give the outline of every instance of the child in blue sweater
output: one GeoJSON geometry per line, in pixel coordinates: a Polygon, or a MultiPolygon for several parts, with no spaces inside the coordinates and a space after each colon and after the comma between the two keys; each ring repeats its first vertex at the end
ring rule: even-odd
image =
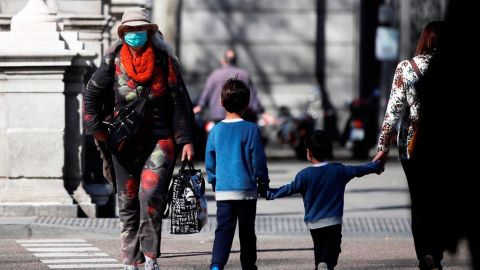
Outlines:
{"type": "Polygon", "coordinates": [[[255,124],[243,120],[241,116],[249,104],[250,92],[248,88],[242,81],[231,78],[225,84],[221,93],[222,106],[227,110],[226,118],[213,127],[208,137],[206,149],[206,169],[208,176],[208,182],[212,184],[217,203],[217,227],[215,233],[210,269],[219,270],[223,269],[228,260],[234,236],[237,219],[239,224],[239,233],[241,250],[240,257],[242,269],[256,269],[256,246],[255,223],[257,194],[266,197],[269,180],[266,159],[259,131],[255,124]]]}
{"type": "Polygon", "coordinates": [[[353,177],[360,177],[372,173],[380,174],[383,168],[379,162],[371,162],[364,165],[356,166],[348,166],[337,163],[327,163],[326,158],[332,147],[331,141],[326,133],[320,130],[316,130],[305,140],[305,145],[307,149],[307,158],[313,165],[302,170],[297,174],[294,181],[277,189],[270,189],[267,193],[267,199],[270,200],[287,196],[297,193],[301,193],[304,201],[305,215],[304,220],[310,231],[314,243],[315,265],[315,269],[322,270],[334,269],[337,263],[340,252],[341,252],[342,222],[345,186],[353,177]]]}

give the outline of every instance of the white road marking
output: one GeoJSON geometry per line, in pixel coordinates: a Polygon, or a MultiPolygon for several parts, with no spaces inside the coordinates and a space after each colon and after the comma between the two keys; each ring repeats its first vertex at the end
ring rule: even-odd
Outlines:
{"type": "Polygon", "coordinates": [[[115,268],[124,267],[124,265],[122,264],[80,264],[74,265],[70,264],[67,264],[63,265],[46,265],[51,269],[79,269],[79,268],[83,269],[90,268],[88,269],[107,268],[115,268]]]}
{"type": "Polygon", "coordinates": [[[40,243],[36,243],[32,244],[20,244],[24,247],[89,247],[93,245],[86,243],[50,243],[44,244],[40,243]]]}
{"type": "Polygon", "coordinates": [[[85,240],[81,239],[33,239],[29,240],[17,240],[16,242],[32,253],[35,257],[39,258],[41,262],[51,269],[82,269],[123,268],[123,264],[119,263],[117,259],[109,258],[108,254],[101,251],[99,248],[92,245],[85,240]]]}
{"type": "Polygon", "coordinates": [[[113,258],[75,258],[73,259],[59,259],[41,260],[41,261],[46,264],[67,263],[81,263],[108,262],[117,262],[119,261],[113,258]]]}
{"type": "Polygon", "coordinates": [[[96,247],[41,247],[39,248],[25,248],[28,250],[32,252],[76,252],[95,251],[100,251],[100,249],[96,247]]]}
{"type": "Polygon", "coordinates": [[[21,244],[24,243],[86,243],[87,241],[83,239],[32,239],[28,240],[16,240],[16,242],[21,244]]]}
{"type": "Polygon", "coordinates": [[[89,252],[81,253],[72,253],[62,252],[59,252],[55,253],[34,253],[33,255],[40,258],[47,257],[108,257],[109,255],[105,253],[100,252],[94,253],[89,252]]]}

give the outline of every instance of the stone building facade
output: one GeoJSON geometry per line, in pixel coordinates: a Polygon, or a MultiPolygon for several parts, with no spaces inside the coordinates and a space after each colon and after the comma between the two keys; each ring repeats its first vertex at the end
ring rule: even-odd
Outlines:
{"type": "MultiPolygon", "coordinates": [[[[339,128],[343,126],[349,102],[359,94],[360,22],[360,0],[171,0],[167,1],[137,0],[0,0],[0,33],[3,37],[16,35],[11,26],[11,18],[30,2],[42,3],[59,19],[55,28],[47,36],[62,47],[58,49],[68,55],[72,52],[87,51],[97,55],[88,66],[83,65],[80,73],[61,73],[56,89],[62,84],[63,89],[56,98],[68,97],[54,106],[46,106],[47,113],[54,115],[60,111],[65,113],[57,120],[63,123],[55,129],[63,142],[65,138],[75,138],[76,144],[81,136],[81,122],[79,116],[82,88],[91,73],[99,63],[104,51],[116,37],[116,30],[125,8],[136,6],[146,7],[152,11],[153,22],[158,24],[167,41],[173,43],[180,58],[180,63],[191,95],[194,102],[201,92],[208,74],[218,66],[221,55],[229,47],[236,49],[239,57],[239,65],[250,71],[259,91],[263,103],[271,114],[276,115],[279,106],[289,106],[297,115],[314,92],[320,79],[338,113],[339,119],[339,128]],[[69,122],[74,121],[74,130],[70,129],[69,122]]],[[[2,54],[0,76],[0,129],[0,190],[11,183],[9,179],[27,177],[28,168],[12,167],[18,156],[5,155],[5,142],[14,142],[7,138],[11,128],[7,118],[21,115],[12,113],[13,105],[5,106],[16,94],[5,86],[11,87],[13,82],[27,85],[32,77],[22,76],[11,77],[10,57],[2,54]],[[9,173],[18,169],[14,177],[9,173]]],[[[48,167],[58,161],[64,165],[59,171],[38,175],[41,179],[56,178],[69,179],[68,168],[77,172],[86,168],[71,168],[68,156],[72,149],[63,145],[62,151],[48,154],[50,159],[38,157],[48,167]]],[[[433,10],[424,1],[408,0],[400,4],[395,1],[400,17],[399,29],[410,40],[416,30],[409,21],[421,16],[408,12],[410,7],[421,1],[423,10],[433,10]]],[[[87,181],[84,187],[91,196],[95,197],[94,202],[105,200],[113,191],[103,189],[100,182],[91,183],[87,181]]],[[[28,52],[23,59],[36,75],[59,65],[52,60],[36,66],[34,56],[28,61],[28,52]]],[[[83,159],[92,159],[88,152],[95,154],[84,143],[71,155],[83,155],[83,159]]],[[[32,101],[32,107],[37,106],[33,97],[39,97],[32,91],[26,91],[25,99],[32,101]]],[[[311,112],[318,112],[320,129],[322,123],[321,106],[317,102],[311,112]]],[[[69,65],[65,64],[65,71],[72,71],[75,64],[73,55],[69,65]]],[[[446,0],[438,4],[432,4],[436,10],[444,10],[446,0]]],[[[34,125],[23,131],[37,132],[39,128],[34,125]]],[[[405,37],[401,41],[406,46],[411,43],[405,37]]],[[[81,161],[77,167],[85,167],[85,163],[81,161]]],[[[72,185],[67,181],[65,187],[72,185]]],[[[41,38],[41,34],[32,37],[41,38]]],[[[406,49],[400,53],[406,55],[406,49]]]]}

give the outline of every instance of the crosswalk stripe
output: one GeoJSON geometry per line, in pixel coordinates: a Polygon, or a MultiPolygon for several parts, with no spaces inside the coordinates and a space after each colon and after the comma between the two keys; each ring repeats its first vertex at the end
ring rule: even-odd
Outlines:
{"type": "Polygon", "coordinates": [[[56,253],[34,253],[33,255],[37,257],[97,257],[95,256],[102,257],[108,257],[109,255],[105,253],[100,252],[94,253],[90,252],[80,253],[76,253],[58,252],[56,253]]]}
{"type": "Polygon", "coordinates": [[[24,243],[86,243],[87,241],[83,239],[32,239],[28,240],[16,240],[16,242],[21,244],[24,243]]]}
{"type": "Polygon", "coordinates": [[[93,245],[86,243],[46,243],[48,244],[42,243],[36,243],[32,244],[20,244],[24,247],[89,247],[93,245]]]}
{"type": "Polygon", "coordinates": [[[42,260],[40,261],[46,264],[68,263],[93,263],[98,262],[96,263],[103,262],[118,262],[118,260],[113,258],[88,258],[84,259],[80,258],[76,258],[72,259],[58,259],[42,260]]]}
{"type": "Polygon", "coordinates": [[[29,240],[16,240],[16,242],[29,251],[50,269],[82,269],[123,268],[123,264],[119,263],[118,259],[110,258],[109,254],[102,252],[99,248],[92,245],[85,240],[81,239],[31,239],[29,240]]]}
{"type": "Polygon", "coordinates": [[[83,269],[88,268],[92,269],[103,268],[116,268],[123,267],[123,264],[80,264],[74,265],[70,264],[66,264],[64,265],[46,265],[51,269],[76,269],[81,268],[83,269]]]}
{"type": "Polygon", "coordinates": [[[69,248],[61,247],[43,247],[39,248],[25,248],[29,251],[34,252],[73,252],[96,251],[100,251],[100,249],[96,247],[67,247],[69,248]]]}

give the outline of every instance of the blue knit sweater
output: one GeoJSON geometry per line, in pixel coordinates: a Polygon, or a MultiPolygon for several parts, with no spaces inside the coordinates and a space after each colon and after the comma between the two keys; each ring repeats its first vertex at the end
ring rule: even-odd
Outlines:
{"type": "Polygon", "coordinates": [[[381,171],[381,167],[380,162],[371,162],[364,165],[354,166],[348,166],[337,163],[328,163],[324,162],[306,168],[302,170],[296,175],[295,180],[288,184],[276,189],[270,189],[267,193],[267,199],[271,200],[287,196],[301,192],[303,198],[305,211],[304,221],[310,229],[315,229],[342,223],[345,186],[353,177],[360,177],[372,173],[377,173],[381,171]]]}
{"type": "Polygon", "coordinates": [[[257,182],[269,183],[269,181],[265,155],[259,131],[255,124],[239,119],[229,119],[221,122],[214,126],[208,137],[206,149],[206,169],[208,176],[208,182],[214,186],[216,193],[216,200],[248,200],[257,198],[257,182]]]}

